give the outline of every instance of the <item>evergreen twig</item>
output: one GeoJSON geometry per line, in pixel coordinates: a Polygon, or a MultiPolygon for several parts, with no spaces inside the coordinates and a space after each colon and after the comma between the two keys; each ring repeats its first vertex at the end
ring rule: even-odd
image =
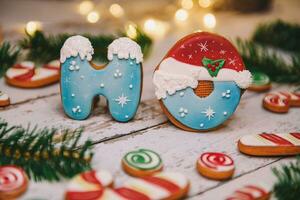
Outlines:
{"type": "Polygon", "coordinates": [[[285,62],[283,58],[273,51],[264,46],[259,45],[252,41],[244,41],[240,39],[237,39],[237,43],[239,51],[247,68],[251,71],[257,71],[262,72],[268,75],[272,81],[283,83],[291,83],[300,84],[300,54],[292,55],[291,58],[291,63],[285,62]]]}
{"type": "Polygon", "coordinates": [[[277,178],[277,182],[274,186],[274,193],[277,199],[280,200],[294,200],[299,199],[300,195],[300,156],[298,156],[297,159],[296,163],[290,163],[289,165],[285,165],[281,167],[281,169],[274,168],[272,169],[277,178]]]}
{"type": "Polygon", "coordinates": [[[1,45],[0,46],[0,78],[4,76],[5,72],[13,65],[14,65],[16,61],[19,54],[19,50],[14,47],[13,47],[9,44],[11,43],[5,42],[1,45]]]}
{"type": "Polygon", "coordinates": [[[269,23],[265,23],[258,26],[254,32],[252,40],[258,43],[265,45],[273,46],[274,47],[289,51],[298,52],[300,53],[300,25],[288,23],[281,20],[279,20],[269,23]]]}
{"type": "Polygon", "coordinates": [[[31,129],[30,126],[24,128],[21,126],[9,126],[7,122],[0,118],[0,165],[16,165],[22,167],[26,172],[29,178],[38,181],[46,180],[51,181],[59,181],[61,177],[70,178],[76,174],[91,168],[90,164],[93,154],[91,151],[92,145],[91,141],[86,141],[79,149],[78,142],[81,136],[83,129],[81,128],[73,130],[75,131],[67,130],[63,130],[59,135],[57,129],[49,129],[47,128],[39,129],[35,127],[31,129]],[[57,141],[57,135],[61,136],[61,141],[57,141]]]}
{"type": "MultiPolygon", "coordinates": [[[[30,60],[42,63],[48,62],[55,59],[59,59],[60,54],[60,50],[64,43],[66,39],[75,34],[64,34],[52,35],[46,36],[42,31],[37,31],[32,36],[28,34],[25,38],[19,41],[19,45],[24,49],[28,50],[27,59],[30,60]]],[[[83,36],[88,37],[91,42],[94,48],[94,53],[93,58],[94,60],[103,62],[107,61],[107,48],[110,43],[115,39],[121,36],[125,36],[124,32],[117,35],[99,35],[83,34],[83,36]]],[[[137,28],[137,36],[134,40],[140,45],[145,57],[149,52],[149,50],[152,44],[151,38],[137,28]]]]}

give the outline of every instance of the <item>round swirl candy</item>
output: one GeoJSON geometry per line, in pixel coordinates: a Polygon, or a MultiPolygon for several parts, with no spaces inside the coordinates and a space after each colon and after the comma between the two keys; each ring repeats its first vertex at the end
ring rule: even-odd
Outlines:
{"type": "Polygon", "coordinates": [[[156,153],[150,150],[146,149],[138,149],[140,150],[130,152],[125,155],[122,160],[122,165],[125,171],[129,174],[133,176],[141,177],[151,175],[156,172],[161,171],[163,167],[162,161],[159,155],[156,153]]]}
{"type": "Polygon", "coordinates": [[[227,155],[222,153],[212,152],[208,152],[201,155],[197,162],[197,168],[199,172],[199,173],[208,178],[220,180],[228,179],[229,178],[233,175],[234,169],[234,161],[227,155]]]}
{"type": "Polygon", "coordinates": [[[25,173],[22,169],[15,166],[3,166],[1,167],[0,168],[0,199],[14,199],[22,194],[26,191],[28,184],[28,179],[25,173]]]}

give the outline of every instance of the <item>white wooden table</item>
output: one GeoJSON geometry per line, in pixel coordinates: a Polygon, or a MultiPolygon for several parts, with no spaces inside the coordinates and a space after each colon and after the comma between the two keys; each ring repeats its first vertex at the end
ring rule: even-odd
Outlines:
{"type": "MultiPolygon", "coordinates": [[[[205,133],[191,133],[180,130],[167,121],[159,106],[158,102],[154,97],[154,90],[151,79],[154,68],[174,42],[187,32],[191,32],[197,28],[195,24],[180,32],[178,31],[168,35],[165,39],[156,41],[151,55],[144,64],[144,84],[142,100],[135,119],[128,123],[119,123],[114,121],[107,112],[105,105],[101,104],[86,121],[74,121],[64,115],[61,104],[58,84],[39,89],[28,90],[11,87],[5,84],[4,79],[0,80],[0,89],[10,95],[12,103],[10,107],[0,108],[0,116],[12,124],[28,124],[51,127],[51,126],[60,127],[76,128],[80,126],[85,126],[85,131],[82,140],[89,138],[95,142],[94,147],[95,154],[91,165],[96,169],[107,169],[114,175],[116,186],[120,186],[129,176],[125,174],[120,165],[122,156],[127,152],[137,148],[149,148],[159,153],[162,157],[166,171],[177,171],[185,174],[191,182],[191,189],[188,195],[188,199],[198,200],[203,199],[223,199],[235,190],[245,184],[262,182],[272,185],[276,180],[270,169],[293,160],[294,156],[286,158],[280,157],[251,157],[241,154],[237,148],[237,142],[240,137],[247,134],[256,134],[264,131],[271,132],[286,133],[292,131],[300,131],[300,109],[291,109],[288,114],[274,114],[263,109],[261,103],[263,95],[246,91],[236,112],[220,129],[205,133]],[[227,153],[235,160],[236,170],[234,176],[231,180],[222,182],[209,180],[199,175],[195,168],[196,160],[201,153],[207,151],[218,151],[227,153]]],[[[291,6],[275,1],[274,11],[266,14],[245,16],[238,16],[234,14],[218,14],[219,19],[216,31],[232,38],[236,36],[248,37],[258,22],[269,19],[273,19],[282,14],[286,20],[300,23],[300,19],[296,17],[298,12],[297,1],[290,1],[291,6]],[[246,24],[244,20],[248,20],[246,24]]],[[[43,182],[39,183],[30,182],[29,189],[20,199],[50,199],[56,200],[63,199],[67,180],[56,183],[43,182]]],[[[13,24],[15,20],[7,21],[14,18],[10,12],[3,10],[6,21],[2,23],[8,25],[13,24]]],[[[280,85],[274,85],[273,90],[289,89],[294,86],[280,85]]],[[[7,5],[14,1],[3,1],[7,5]]],[[[64,6],[73,2],[64,2],[64,6]]],[[[20,13],[24,6],[19,6],[20,13]]],[[[54,1],[50,1],[53,8],[54,1]]],[[[17,16],[22,16],[19,12],[17,16]]]]}

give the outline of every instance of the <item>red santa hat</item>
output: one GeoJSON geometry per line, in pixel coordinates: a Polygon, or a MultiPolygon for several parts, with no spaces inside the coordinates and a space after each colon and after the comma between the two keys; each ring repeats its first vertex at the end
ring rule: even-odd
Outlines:
{"type": "Polygon", "coordinates": [[[176,43],[170,50],[156,69],[154,76],[154,81],[157,91],[157,95],[160,99],[165,96],[163,93],[167,92],[171,94],[178,90],[183,89],[186,87],[196,88],[198,80],[225,81],[234,81],[240,88],[245,89],[251,84],[252,80],[251,73],[246,69],[241,57],[235,47],[225,38],[215,34],[204,32],[198,32],[185,37],[176,43]]]}

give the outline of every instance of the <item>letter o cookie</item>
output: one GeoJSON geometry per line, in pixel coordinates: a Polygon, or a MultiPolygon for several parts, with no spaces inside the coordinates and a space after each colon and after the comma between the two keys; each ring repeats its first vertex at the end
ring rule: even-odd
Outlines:
{"type": "Polygon", "coordinates": [[[250,85],[252,80],[250,72],[246,69],[241,57],[236,49],[227,39],[215,34],[204,32],[199,33],[194,33],[185,37],[177,42],[168,52],[161,62],[156,68],[154,73],[153,80],[156,90],[155,94],[160,101],[162,109],[172,123],[185,130],[192,131],[203,131],[212,129],[217,127],[228,119],[235,111],[240,101],[240,98],[244,90],[250,85]]]}
{"type": "Polygon", "coordinates": [[[159,155],[153,151],[145,149],[138,149],[140,150],[130,152],[125,155],[122,160],[122,165],[124,170],[129,174],[133,176],[141,177],[151,175],[162,170],[163,166],[162,161],[159,155]]]}
{"type": "Polygon", "coordinates": [[[28,179],[26,174],[21,168],[14,166],[1,166],[0,169],[0,199],[14,199],[16,198],[25,192],[28,186],[28,179]]]}
{"type": "Polygon", "coordinates": [[[91,42],[85,37],[77,35],[71,37],[66,40],[61,50],[61,55],[60,59],[61,65],[61,97],[64,110],[67,115],[72,119],[81,120],[85,119],[90,115],[95,97],[101,95],[105,96],[108,102],[108,108],[113,118],[118,121],[123,122],[127,122],[135,116],[140,100],[142,84],[142,65],[143,55],[140,46],[130,39],[125,37],[114,40],[108,47],[108,53],[107,57],[110,62],[105,66],[97,66],[91,62],[94,51],[91,42]]]}
{"type": "Polygon", "coordinates": [[[206,152],[208,153],[203,153],[197,161],[197,168],[199,173],[204,176],[211,179],[222,180],[226,179],[231,178],[234,172],[235,167],[234,166],[234,162],[231,157],[227,155],[222,153],[212,152],[206,152]]]}

